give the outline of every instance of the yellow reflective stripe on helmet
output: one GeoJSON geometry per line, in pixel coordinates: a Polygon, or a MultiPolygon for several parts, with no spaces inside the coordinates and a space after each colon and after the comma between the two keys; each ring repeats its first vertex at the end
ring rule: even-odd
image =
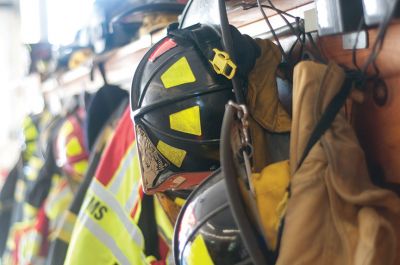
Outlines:
{"type": "Polygon", "coordinates": [[[189,108],[188,108],[172,114],[169,116],[170,120],[170,127],[173,131],[174,130],[198,136],[202,136],[201,124],[200,111],[200,107],[198,106],[194,106],[189,108]]]}
{"type": "Polygon", "coordinates": [[[66,150],[67,156],[71,157],[74,156],[82,154],[83,150],[83,149],[77,137],[73,137],[66,145],[66,150]]]}
{"type": "Polygon", "coordinates": [[[166,143],[160,140],[159,141],[157,145],[157,148],[164,157],[166,158],[177,167],[181,167],[183,161],[186,155],[186,151],[169,145],[166,143]]]}
{"type": "Polygon", "coordinates": [[[209,253],[207,247],[201,234],[199,234],[191,244],[191,245],[186,247],[188,253],[185,257],[186,263],[189,265],[214,265],[209,253]]]}
{"type": "Polygon", "coordinates": [[[187,57],[182,57],[167,69],[161,76],[161,80],[165,88],[169,88],[188,83],[191,83],[196,81],[196,79],[186,58],[187,57]]]}

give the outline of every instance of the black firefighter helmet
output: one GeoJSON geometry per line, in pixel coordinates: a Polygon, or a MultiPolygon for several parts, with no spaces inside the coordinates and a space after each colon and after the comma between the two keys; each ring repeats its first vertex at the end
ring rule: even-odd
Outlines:
{"type": "Polygon", "coordinates": [[[188,198],[179,215],[175,226],[173,239],[174,259],[176,265],[211,265],[215,264],[222,265],[230,265],[239,264],[244,265],[253,264],[249,255],[241,238],[241,234],[232,215],[226,194],[226,189],[224,180],[220,170],[218,170],[193,191],[188,198]]]}
{"type": "MultiPolygon", "coordinates": [[[[132,116],[134,123],[143,184],[146,193],[169,190],[189,190],[196,186],[214,170],[219,167],[219,145],[220,131],[226,102],[234,97],[230,80],[214,71],[213,67],[207,58],[215,49],[221,50],[221,41],[219,33],[213,27],[198,24],[185,30],[169,30],[168,36],[164,38],[152,47],[146,54],[140,63],[134,75],[131,94],[131,104],[132,116]]],[[[233,70],[229,67],[228,74],[233,70]]]]}

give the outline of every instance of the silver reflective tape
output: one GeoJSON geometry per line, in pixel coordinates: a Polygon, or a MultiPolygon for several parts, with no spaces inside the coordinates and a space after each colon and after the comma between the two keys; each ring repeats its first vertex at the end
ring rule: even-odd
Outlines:
{"type": "Polygon", "coordinates": [[[131,210],[134,206],[137,200],[136,200],[139,195],[138,189],[139,185],[139,182],[136,182],[135,186],[133,187],[131,192],[125,204],[125,211],[127,212],[131,212],[131,210]]]}
{"type": "Polygon", "coordinates": [[[94,221],[88,216],[85,214],[86,215],[83,221],[84,226],[94,235],[106,246],[108,247],[122,265],[130,265],[129,259],[127,258],[119,248],[117,244],[113,238],[109,235],[94,221]]]}
{"type": "Polygon", "coordinates": [[[129,217],[129,213],[124,212],[124,210],[120,204],[113,195],[109,193],[107,189],[95,179],[94,179],[89,190],[93,192],[96,196],[106,203],[115,213],[129,234],[136,243],[142,248],[144,247],[144,244],[141,232],[131,221],[129,217]]]}
{"type": "Polygon", "coordinates": [[[118,172],[116,176],[114,176],[114,179],[109,188],[109,191],[115,194],[117,193],[125,176],[126,172],[134,157],[135,156],[137,155],[137,151],[136,144],[130,145],[130,149],[128,153],[124,156],[123,160],[123,164],[118,168],[117,172],[118,172]]]}

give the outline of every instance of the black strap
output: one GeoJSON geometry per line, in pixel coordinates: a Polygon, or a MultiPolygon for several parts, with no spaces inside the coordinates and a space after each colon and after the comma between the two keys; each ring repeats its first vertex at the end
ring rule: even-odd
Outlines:
{"type": "Polygon", "coordinates": [[[214,36],[212,36],[211,25],[210,27],[210,33],[207,37],[207,40],[199,40],[199,37],[202,38],[206,36],[199,36],[193,31],[201,28],[201,24],[196,24],[184,29],[177,29],[171,25],[171,29],[168,30],[168,36],[169,36],[182,41],[188,41],[192,43],[197,51],[201,53],[203,56],[202,58],[206,64],[209,64],[208,60],[212,60],[214,56],[214,52],[213,52],[211,47],[215,47],[220,49],[222,48],[220,43],[221,39],[217,38],[218,34],[216,31],[214,36]]]}
{"type": "Polygon", "coordinates": [[[321,137],[331,125],[340,109],[344,104],[351,90],[353,82],[353,78],[346,77],[341,88],[328,105],[325,111],[322,115],[316,126],[311,134],[302,156],[297,166],[296,170],[299,169],[302,164],[312,148],[321,137]]]}
{"type": "Polygon", "coordinates": [[[159,248],[158,233],[156,217],[155,215],[154,200],[153,196],[147,195],[145,193],[141,202],[141,213],[139,219],[138,225],[143,234],[143,236],[145,239],[145,247],[144,251],[146,256],[154,256],[158,261],[161,258],[159,248]]]}
{"type": "Polygon", "coordinates": [[[90,72],[90,80],[93,81],[94,81],[94,74],[96,66],[98,67],[100,73],[104,83],[104,85],[108,85],[107,77],[106,75],[105,64],[104,62],[100,62],[98,63],[94,63],[90,72]]]}

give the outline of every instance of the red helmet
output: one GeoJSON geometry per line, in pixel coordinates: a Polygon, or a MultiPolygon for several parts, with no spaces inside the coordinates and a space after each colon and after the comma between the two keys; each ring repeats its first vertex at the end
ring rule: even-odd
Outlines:
{"type": "Polygon", "coordinates": [[[79,109],[72,114],[68,115],[59,130],[57,137],[55,138],[54,153],[56,164],[62,169],[65,174],[75,182],[81,182],[88,165],[88,152],[85,144],[84,143],[84,135],[82,126],[82,122],[84,115],[84,109],[79,109]]]}

